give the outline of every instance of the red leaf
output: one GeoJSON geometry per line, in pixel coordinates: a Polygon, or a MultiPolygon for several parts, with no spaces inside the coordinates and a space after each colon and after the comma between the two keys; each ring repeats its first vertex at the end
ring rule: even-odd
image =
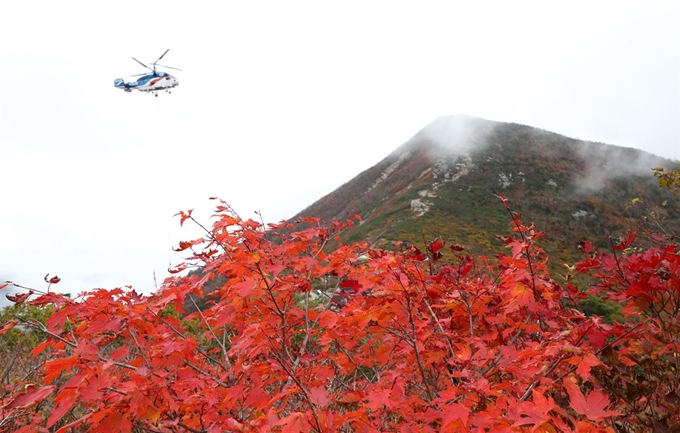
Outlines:
{"type": "Polygon", "coordinates": [[[637,234],[634,229],[630,229],[627,234],[625,238],[620,238],[616,244],[612,243],[612,249],[619,251],[623,250],[629,246],[636,240],[637,234]]]}
{"type": "Polygon", "coordinates": [[[592,242],[588,241],[580,241],[578,245],[578,249],[586,254],[590,254],[595,248],[595,247],[592,242]]]}
{"type": "Polygon", "coordinates": [[[547,398],[540,392],[535,389],[532,391],[533,401],[526,401],[519,404],[518,412],[521,416],[512,426],[522,426],[530,424],[534,424],[533,432],[550,418],[549,413],[555,406],[555,401],[551,398],[547,398]]]}
{"type": "Polygon", "coordinates": [[[366,406],[373,411],[377,411],[382,409],[383,405],[388,409],[392,407],[392,402],[391,404],[390,397],[392,392],[391,389],[383,389],[372,392],[367,398],[369,399],[366,406]]]}
{"type": "Polygon", "coordinates": [[[192,242],[180,241],[178,246],[177,247],[173,247],[173,251],[178,252],[183,251],[193,246],[192,242]]]}
{"type": "Polygon", "coordinates": [[[360,290],[361,288],[361,284],[357,281],[353,279],[346,279],[342,281],[341,281],[339,285],[340,288],[345,289],[351,289],[356,292],[360,290]]]}
{"type": "Polygon", "coordinates": [[[193,211],[193,209],[190,210],[186,212],[182,211],[181,211],[177,214],[174,216],[180,215],[180,226],[183,226],[184,222],[188,219],[191,218],[191,215],[193,211]]]}
{"type": "Polygon", "coordinates": [[[45,340],[37,346],[31,351],[31,355],[34,357],[43,352],[49,343],[49,340],[45,340]]]}
{"type": "Polygon", "coordinates": [[[74,421],[63,426],[58,430],[57,429],[56,433],[69,433],[77,430],[71,429],[74,427],[83,423],[89,418],[93,415],[94,412],[91,412],[86,415],[74,421]]]}
{"type": "Polygon", "coordinates": [[[242,281],[237,283],[232,286],[237,292],[240,297],[246,297],[252,293],[256,286],[255,282],[251,280],[242,281]]]}
{"type": "Polygon", "coordinates": [[[532,289],[525,284],[521,282],[516,282],[509,291],[512,296],[512,304],[516,303],[520,306],[525,306],[529,305],[534,302],[534,297],[532,289]]]}
{"type": "Polygon", "coordinates": [[[21,304],[25,302],[27,298],[33,294],[33,293],[32,289],[27,293],[20,294],[14,295],[6,294],[6,298],[11,301],[16,303],[17,304],[21,304]]]}
{"type": "Polygon", "coordinates": [[[19,322],[17,320],[11,319],[13,320],[10,320],[6,323],[4,325],[0,326],[0,336],[4,335],[5,334],[15,327],[19,322]]]}
{"type": "Polygon", "coordinates": [[[591,368],[602,364],[595,356],[591,354],[587,354],[579,361],[577,370],[576,371],[584,380],[588,380],[591,376],[590,372],[591,368]]]}
{"type": "Polygon", "coordinates": [[[593,421],[600,421],[605,418],[611,416],[621,415],[621,413],[613,410],[604,410],[610,403],[606,393],[599,391],[591,391],[586,398],[578,386],[572,382],[565,382],[570,401],[570,405],[578,414],[583,415],[593,421]]]}
{"type": "Polygon", "coordinates": [[[455,403],[444,406],[444,413],[442,417],[442,430],[447,431],[452,431],[450,429],[456,421],[460,420],[464,427],[467,426],[468,418],[470,414],[470,409],[461,403],[455,403]]]}
{"type": "Polygon", "coordinates": [[[445,243],[440,239],[438,238],[429,244],[428,249],[431,254],[436,254],[444,245],[445,243]]]}
{"type": "Polygon", "coordinates": [[[48,418],[46,426],[47,428],[51,427],[65,415],[75,404],[78,398],[78,394],[76,393],[74,388],[65,388],[55,396],[55,403],[56,407],[52,410],[48,418]]]}
{"type": "Polygon", "coordinates": [[[175,274],[179,273],[183,271],[187,268],[187,265],[185,264],[181,264],[173,268],[168,268],[168,272],[171,274],[175,274]]]}
{"type": "Polygon", "coordinates": [[[300,412],[296,412],[291,415],[280,420],[273,425],[278,426],[283,425],[282,433],[306,433],[310,430],[310,426],[306,419],[306,415],[300,412]]]}
{"type": "Polygon", "coordinates": [[[113,409],[109,411],[99,424],[99,428],[95,431],[101,431],[121,433],[127,433],[131,432],[132,428],[132,424],[124,412],[113,409]]]}
{"type": "Polygon", "coordinates": [[[119,360],[124,357],[128,355],[129,351],[129,346],[123,346],[111,352],[110,358],[115,360],[119,360]]]}
{"type": "Polygon", "coordinates": [[[584,272],[591,268],[595,268],[601,265],[600,261],[594,258],[588,258],[576,264],[576,270],[579,272],[584,272]]]}
{"type": "Polygon", "coordinates": [[[63,358],[58,358],[50,360],[45,363],[45,371],[44,380],[48,383],[50,383],[56,378],[65,370],[70,369],[74,366],[78,359],[79,358],[75,355],[63,358]]]}
{"type": "Polygon", "coordinates": [[[423,261],[427,258],[425,254],[424,254],[416,247],[411,247],[409,250],[404,253],[407,258],[418,261],[423,261]]]}
{"type": "Polygon", "coordinates": [[[310,389],[310,400],[315,404],[319,406],[324,407],[331,401],[326,390],[324,386],[319,386],[310,389]]]}
{"type": "Polygon", "coordinates": [[[49,274],[50,273],[46,274],[44,278],[45,282],[46,282],[50,284],[55,284],[59,283],[61,279],[57,276],[55,275],[54,277],[50,278],[49,279],[49,274]]]}
{"type": "Polygon", "coordinates": [[[54,386],[48,386],[39,388],[34,385],[27,385],[25,393],[19,395],[6,406],[5,409],[10,410],[16,408],[20,408],[24,409],[29,408],[41,401],[52,393],[54,386]]]}
{"type": "Polygon", "coordinates": [[[338,396],[335,401],[338,403],[342,403],[346,404],[358,402],[362,400],[364,396],[358,391],[349,390],[338,396]]]}

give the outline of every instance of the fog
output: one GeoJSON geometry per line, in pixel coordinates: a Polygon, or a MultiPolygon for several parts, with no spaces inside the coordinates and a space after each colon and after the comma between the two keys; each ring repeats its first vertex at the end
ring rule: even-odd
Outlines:
{"type": "Polygon", "coordinates": [[[588,194],[597,192],[611,180],[633,176],[653,177],[653,168],[661,166],[670,167],[670,160],[635,149],[597,143],[583,142],[577,144],[578,154],[586,163],[585,176],[578,176],[573,179],[578,193],[588,194]]]}
{"type": "Polygon", "coordinates": [[[466,115],[452,115],[439,117],[425,127],[417,136],[422,137],[433,142],[442,147],[448,152],[459,154],[473,153],[484,149],[488,144],[487,138],[491,134],[498,123],[484,119],[466,115]]]}

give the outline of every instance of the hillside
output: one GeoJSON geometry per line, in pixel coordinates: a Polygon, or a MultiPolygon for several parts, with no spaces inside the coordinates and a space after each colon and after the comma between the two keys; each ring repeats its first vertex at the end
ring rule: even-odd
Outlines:
{"type": "MultiPolygon", "coordinates": [[[[579,140],[524,125],[496,122],[464,116],[439,117],[381,161],[305,209],[293,218],[312,216],[328,220],[344,220],[357,213],[363,219],[343,241],[367,240],[389,248],[398,240],[423,245],[423,238],[430,240],[438,236],[451,243],[460,244],[477,253],[499,252],[495,235],[507,233],[510,219],[495,196],[500,195],[508,199],[511,206],[527,223],[531,221],[547,235],[541,245],[554,256],[568,258],[582,239],[589,239],[605,245],[610,237],[621,236],[644,212],[640,205],[627,210],[627,204],[636,197],[647,206],[657,205],[670,197],[658,187],[651,169],[658,166],[671,166],[671,161],[638,150],[579,140]]],[[[676,215],[664,223],[677,230],[680,224],[676,215]]],[[[659,215],[664,218],[669,217],[662,208],[659,215]]]]}

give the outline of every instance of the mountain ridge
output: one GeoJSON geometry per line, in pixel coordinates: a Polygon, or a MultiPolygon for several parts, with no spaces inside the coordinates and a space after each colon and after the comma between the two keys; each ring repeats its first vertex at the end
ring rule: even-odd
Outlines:
{"type": "MultiPolygon", "coordinates": [[[[625,219],[642,217],[640,209],[627,209],[627,205],[633,198],[643,198],[645,203],[656,204],[669,198],[657,185],[651,169],[657,166],[671,167],[670,160],[635,149],[581,140],[525,125],[487,120],[469,116],[458,115],[437,118],[383,159],[306,208],[292,218],[317,217],[323,220],[345,220],[356,214],[361,216],[361,222],[342,240],[346,241],[367,240],[387,246],[398,240],[421,244],[424,238],[440,237],[480,249],[494,249],[493,235],[507,232],[509,215],[505,214],[496,196],[508,198],[513,209],[526,214],[524,219],[534,221],[540,230],[564,237],[602,238],[619,235],[625,230],[625,219]]],[[[549,242],[551,249],[564,252],[573,249],[562,240],[549,242]]],[[[672,227],[680,226],[677,217],[661,209],[664,218],[670,219],[672,227]]]]}

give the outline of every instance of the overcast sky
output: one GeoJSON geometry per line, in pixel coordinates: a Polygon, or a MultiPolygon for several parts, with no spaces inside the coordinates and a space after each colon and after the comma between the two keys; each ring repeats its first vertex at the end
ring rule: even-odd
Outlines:
{"type": "Polygon", "coordinates": [[[169,262],[178,263],[183,255],[169,251],[178,240],[195,236],[198,231],[178,228],[175,212],[191,208],[209,226],[213,195],[225,199],[245,218],[260,210],[266,223],[288,218],[388,155],[439,115],[464,114],[534,126],[572,137],[643,149],[668,158],[680,159],[680,2],[672,1],[523,2],[271,1],[256,2],[30,1],[5,2],[0,13],[0,140],[0,279],[43,289],[45,273],[61,276],[60,290],[75,294],[91,288],[130,285],[148,293],[153,287],[153,272],[162,281],[169,262]],[[145,72],[131,57],[151,63],[169,48],[162,64],[183,69],[175,74],[181,83],[171,94],[126,93],[113,87],[113,80],[145,72]]]}

